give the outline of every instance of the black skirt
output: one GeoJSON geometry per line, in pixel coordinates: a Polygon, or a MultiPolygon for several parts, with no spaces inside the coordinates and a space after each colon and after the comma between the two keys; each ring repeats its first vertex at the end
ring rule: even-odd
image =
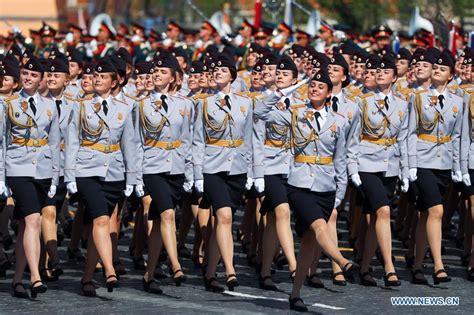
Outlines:
{"type": "Polygon", "coordinates": [[[169,209],[175,209],[178,203],[181,199],[182,194],[184,193],[183,186],[185,178],[183,174],[171,175],[164,173],[157,174],[143,174],[143,180],[152,200],[148,216],[149,220],[159,219],[161,213],[169,209]]]}
{"type": "Polygon", "coordinates": [[[471,181],[471,186],[465,187],[464,189],[464,193],[465,199],[467,199],[471,196],[474,195],[474,170],[469,169],[469,173],[471,181]]]}
{"type": "Polygon", "coordinates": [[[314,192],[310,190],[296,187],[288,185],[288,196],[289,204],[295,216],[295,230],[297,235],[301,237],[310,227],[313,222],[320,219],[328,220],[334,208],[335,198],[335,192],[314,192]]]}
{"type": "Polygon", "coordinates": [[[390,206],[390,201],[394,196],[396,186],[398,178],[397,176],[388,177],[384,177],[382,172],[373,173],[363,172],[359,173],[362,183],[361,187],[363,191],[364,197],[364,202],[363,213],[374,213],[381,207],[386,206],[390,206]]]}
{"type": "Polygon", "coordinates": [[[416,183],[418,190],[417,209],[420,211],[425,211],[429,208],[434,206],[443,204],[443,197],[447,191],[448,186],[451,181],[451,170],[444,170],[430,169],[418,168],[417,173],[417,179],[416,183]]]}
{"type": "Polygon", "coordinates": [[[276,175],[264,175],[265,187],[265,197],[261,207],[260,212],[263,214],[274,211],[277,206],[284,203],[288,203],[288,187],[287,180],[286,176],[280,174],[276,175]]]}
{"type": "Polygon", "coordinates": [[[18,220],[23,219],[27,216],[36,213],[41,213],[41,209],[47,205],[48,196],[47,195],[51,185],[52,179],[36,179],[32,177],[7,177],[7,183],[12,191],[12,197],[15,201],[15,205],[13,213],[13,218],[18,220]]]}
{"type": "Polygon", "coordinates": [[[246,174],[230,175],[224,172],[213,174],[204,174],[204,196],[212,207],[214,212],[223,207],[229,207],[234,211],[243,204],[245,194],[246,174]]]}
{"type": "Polygon", "coordinates": [[[78,177],[76,180],[78,190],[78,194],[85,204],[84,223],[86,224],[90,223],[95,219],[101,216],[110,216],[119,202],[125,188],[125,181],[115,181],[109,182],[101,180],[99,177],[78,177]]]}

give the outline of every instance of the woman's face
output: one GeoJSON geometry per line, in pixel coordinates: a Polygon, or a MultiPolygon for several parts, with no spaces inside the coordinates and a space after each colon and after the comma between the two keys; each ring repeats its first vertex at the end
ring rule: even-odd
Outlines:
{"type": "Polygon", "coordinates": [[[416,78],[419,80],[425,80],[430,78],[432,74],[433,67],[431,63],[422,61],[419,61],[416,63],[415,70],[416,68],[415,72],[416,78]]]}
{"type": "Polygon", "coordinates": [[[328,68],[328,73],[332,83],[334,84],[332,85],[338,85],[345,81],[347,77],[346,76],[344,73],[344,69],[342,66],[336,65],[329,65],[328,68]]]}
{"type": "Polygon", "coordinates": [[[298,79],[293,76],[293,71],[289,70],[276,70],[276,75],[275,84],[279,90],[289,87],[294,84],[296,84],[297,80],[298,79]]]}
{"type": "Polygon", "coordinates": [[[251,76],[251,86],[255,89],[261,89],[264,85],[264,83],[262,77],[262,73],[257,71],[252,71],[251,76]]]}
{"type": "Polygon", "coordinates": [[[110,92],[118,83],[118,81],[112,79],[112,73],[101,73],[95,72],[93,76],[93,83],[94,89],[97,93],[102,94],[104,94],[110,92]]]}
{"type": "Polygon", "coordinates": [[[450,67],[436,64],[433,65],[432,75],[431,80],[432,78],[433,83],[439,84],[443,84],[447,82],[452,79],[453,74],[451,73],[451,69],[450,67]]]}
{"type": "Polygon", "coordinates": [[[276,76],[276,65],[263,65],[262,70],[262,74],[263,80],[265,83],[266,84],[272,84],[275,82],[276,76]]]}
{"type": "Polygon", "coordinates": [[[172,72],[170,68],[166,68],[162,67],[163,68],[155,68],[154,72],[153,73],[153,81],[155,88],[156,89],[161,90],[168,86],[170,84],[175,81],[175,77],[172,72]]]}
{"type": "Polygon", "coordinates": [[[363,77],[365,69],[365,64],[363,63],[355,63],[353,72],[354,74],[354,78],[359,82],[361,82],[363,79],[363,77]]]}
{"type": "Polygon", "coordinates": [[[43,79],[43,76],[41,72],[28,70],[26,69],[22,69],[20,74],[20,78],[22,85],[23,89],[24,89],[32,93],[34,93],[39,87],[43,79]]]}
{"type": "Polygon", "coordinates": [[[256,53],[249,53],[246,58],[246,63],[247,67],[253,68],[257,62],[258,58],[258,54],[256,53]]]}
{"type": "Polygon", "coordinates": [[[409,65],[409,61],[404,59],[401,59],[397,60],[396,64],[398,76],[401,77],[405,75],[408,70],[409,65]]]}
{"type": "Polygon", "coordinates": [[[81,81],[81,87],[83,91],[87,94],[90,94],[94,92],[93,80],[94,76],[95,75],[88,74],[87,75],[83,75],[81,81]]]}
{"type": "Polygon", "coordinates": [[[202,73],[192,73],[194,74],[190,74],[188,78],[188,87],[191,91],[195,91],[200,89],[200,87],[199,82],[202,75],[202,73]]]}
{"type": "Polygon", "coordinates": [[[461,66],[460,77],[462,81],[469,82],[471,77],[472,70],[472,66],[467,64],[464,64],[461,66]]]}
{"type": "Polygon", "coordinates": [[[227,67],[216,67],[213,74],[214,80],[217,85],[219,85],[223,86],[231,82],[232,78],[232,76],[229,68],[227,67]]]}
{"type": "Polygon", "coordinates": [[[376,79],[376,74],[377,70],[375,69],[366,69],[364,72],[363,79],[363,83],[365,87],[369,89],[373,89],[376,88],[377,84],[376,79]]]}
{"type": "Polygon", "coordinates": [[[202,88],[208,88],[209,86],[209,77],[213,75],[208,74],[210,73],[208,72],[204,72],[199,79],[199,86],[202,88]]]}
{"type": "Polygon", "coordinates": [[[389,86],[395,82],[397,78],[395,75],[395,71],[392,69],[384,69],[378,68],[376,71],[376,81],[377,85],[381,87],[384,86],[384,87],[389,86]]]}
{"type": "Polygon", "coordinates": [[[15,81],[13,77],[8,75],[3,75],[5,76],[0,76],[0,94],[9,94],[13,91],[18,87],[18,82],[15,82],[15,81]]]}
{"type": "Polygon", "coordinates": [[[136,76],[135,85],[137,91],[143,91],[147,88],[146,87],[147,74],[141,74],[136,76]]]}
{"type": "Polygon", "coordinates": [[[81,69],[79,66],[80,65],[76,62],[69,62],[69,73],[72,79],[73,78],[77,78],[75,77],[79,76],[81,69]]]}
{"type": "Polygon", "coordinates": [[[313,103],[319,103],[324,101],[329,97],[331,93],[329,89],[329,86],[325,83],[314,80],[312,80],[309,86],[308,91],[308,99],[313,103]]]}
{"type": "Polygon", "coordinates": [[[47,87],[48,89],[53,90],[59,90],[65,87],[66,87],[69,82],[68,75],[65,73],[53,72],[49,72],[46,76],[47,80],[46,79],[47,87]]]}

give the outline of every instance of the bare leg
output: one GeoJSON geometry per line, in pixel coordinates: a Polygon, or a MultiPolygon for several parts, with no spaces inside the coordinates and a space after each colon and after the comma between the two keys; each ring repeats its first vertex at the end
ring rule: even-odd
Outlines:
{"type": "MultiPolygon", "coordinates": [[[[434,272],[444,268],[441,255],[442,229],[443,205],[438,205],[428,209],[428,215],[426,227],[428,241],[432,255],[434,263],[434,272]]],[[[446,276],[445,272],[440,274],[441,278],[442,277],[446,276]]]]}
{"type": "Polygon", "coordinates": [[[233,252],[232,223],[232,211],[230,207],[224,207],[216,210],[216,238],[219,250],[221,254],[225,267],[227,276],[235,274],[235,270],[233,264],[233,252]]]}
{"type": "Polygon", "coordinates": [[[288,203],[278,205],[275,209],[276,223],[276,230],[280,244],[286,257],[288,262],[289,270],[292,271],[296,269],[296,262],[294,246],[293,234],[291,229],[290,216],[290,209],[288,203]]]}

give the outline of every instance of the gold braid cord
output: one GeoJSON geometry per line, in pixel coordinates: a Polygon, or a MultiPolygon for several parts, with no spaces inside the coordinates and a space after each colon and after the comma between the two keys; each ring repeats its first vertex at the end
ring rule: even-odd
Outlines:
{"type": "Polygon", "coordinates": [[[161,121],[157,124],[153,124],[146,116],[144,110],[144,104],[143,100],[140,100],[139,103],[140,112],[139,113],[142,126],[143,129],[150,134],[156,134],[160,133],[168,120],[167,119],[167,118],[162,115],[161,114],[162,118],[161,121]]]}
{"type": "Polygon", "coordinates": [[[420,123],[422,128],[428,131],[432,131],[436,126],[440,120],[440,116],[438,112],[436,112],[434,120],[430,122],[425,120],[423,117],[422,110],[422,105],[421,96],[420,94],[416,94],[415,103],[416,109],[418,112],[418,123],[420,123]]]}
{"type": "Polygon", "coordinates": [[[16,120],[13,114],[13,107],[11,103],[10,102],[6,102],[8,103],[8,116],[11,123],[21,128],[29,129],[35,125],[35,124],[32,118],[28,116],[26,124],[23,124],[16,120]]]}
{"type": "Polygon", "coordinates": [[[308,137],[305,137],[304,134],[298,125],[298,110],[293,110],[292,113],[291,127],[292,129],[292,136],[290,142],[290,148],[294,153],[294,149],[299,148],[303,148],[308,145],[311,141],[316,141],[318,137],[315,134],[314,130],[312,128],[308,137]],[[298,142],[296,138],[297,138],[297,134],[299,134],[301,138],[305,139],[301,142],[298,142]]]}
{"type": "MultiPolygon", "coordinates": [[[[204,100],[202,108],[204,121],[209,128],[218,133],[220,132],[224,132],[232,119],[232,116],[227,111],[225,117],[222,122],[223,123],[217,124],[213,123],[209,118],[207,108],[208,110],[208,105],[207,98],[204,100]]],[[[209,138],[209,135],[207,131],[207,129],[204,125],[204,128],[206,132],[207,137],[209,138]]],[[[232,134],[230,134],[230,135],[232,139],[232,134]]]]}
{"type": "Polygon", "coordinates": [[[388,121],[387,117],[384,116],[383,120],[382,121],[379,125],[372,125],[368,116],[368,104],[366,99],[364,99],[363,102],[363,132],[372,137],[380,138],[384,135],[388,125],[388,121]]]}
{"type": "Polygon", "coordinates": [[[91,128],[90,127],[87,121],[87,116],[85,112],[85,106],[83,102],[84,101],[80,101],[80,120],[81,128],[84,132],[93,137],[99,136],[101,134],[104,129],[105,123],[100,117],[99,122],[99,127],[95,130],[91,128]]]}

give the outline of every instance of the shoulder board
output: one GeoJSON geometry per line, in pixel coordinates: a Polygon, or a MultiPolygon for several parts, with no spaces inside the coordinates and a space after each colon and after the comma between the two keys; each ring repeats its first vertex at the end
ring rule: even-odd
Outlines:
{"type": "Polygon", "coordinates": [[[212,95],[212,94],[205,93],[202,93],[192,96],[192,99],[196,100],[199,99],[203,99],[208,97],[212,95]]]}
{"type": "Polygon", "coordinates": [[[93,98],[93,94],[88,94],[90,95],[87,95],[82,98],[78,98],[77,101],[84,101],[89,100],[93,98]]]}
{"type": "Polygon", "coordinates": [[[177,94],[173,96],[175,96],[175,97],[183,100],[190,101],[190,98],[183,95],[177,94]]]}
{"type": "Polygon", "coordinates": [[[467,88],[472,87],[472,84],[470,83],[466,84],[459,85],[459,88],[464,89],[469,89],[467,88]]]}
{"type": "Polygon", "coordinates": [[[113,100],[118,102],[121,103],[122,103],[128,106],[129,105],[125,102],[116,98],[113,98],[113,100]]]}
{"type": "Polygon", "coordinates": [[[427,90],[421,90],[413,92],[418,95],[422,93],[427,92],[427,90]]]}
{"type": "Polygon", "coordinates": [[[347,99],[353,102],[355,102],[355,101],[358,96],[357,94],[353,94],[349,96],[347,96],[347,99]]]}
{"type": "Polygon", "coordinates": [[[363,99],[373,96],[374,94],[373,92],[369,92],[361,95],[358,96],[363,99]]]}
{"type": "Polygon", "coordinates": [[[247,70],[245,69],[241,69],[243,70],[239,70],[238,73],[241,74],[239,73],[243,73],[247,70]]]}
{"type": "Polygon", "coordinates": [[[79,101],[79,99],[74,97],[72,96],[74,95],[68,96],[70,95],[64,95],[64,96],[67,100],[75,102],[79,101]]]}
{"type": "Polygon", "coordinates": [[[19,97],[18,94],[17,94],[10,96],[4,99],[5,102],[7,102],[17,99],[19,97]]]}
{"type": "Polygon", "coordinates": [[[65,91],[64,93],[63,91],[63,95],[66,97],[67,97],[71,98],[74,97],[74,94],[70,92],[65,91]]]}
{"type": "Polygon", "coordinates": [[[248,92],[237,92],[233,93],[239,96],[246,97],[248,98],[249,97],[247,93],[248,92]]]}
{"type": "Polygon", "coordinates": [[[293,109],[297,109],[306,107],[306,104],[294,104],[296,105],[291,105],[290,108],[293,109]]]}
{"type": "Polygon", "coordinates": [[[259,93],[261,92],[256,91],[254,92],[246,92],[248,97],[253,97],[251,98],[256,97],[261,94],[259,93]]]}

